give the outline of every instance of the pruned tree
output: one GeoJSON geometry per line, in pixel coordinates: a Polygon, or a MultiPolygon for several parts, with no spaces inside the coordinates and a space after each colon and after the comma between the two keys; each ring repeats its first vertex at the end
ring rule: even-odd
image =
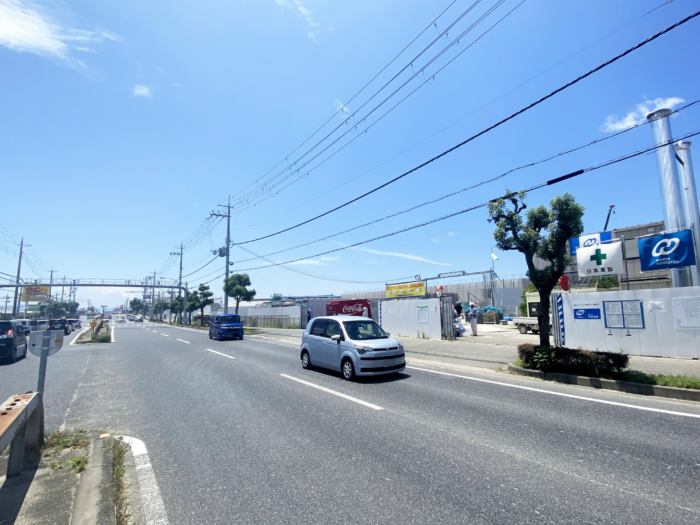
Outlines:
{"type": "Polygon", "coordinates": [[[251,285],[251,282],[248,274],[234,274],[224,281],[223,291],[226,295],[235,299],[236,301],[235,313],[237,314],[239,309],[239,303],[242,301],[251,301],[257,293],[254,289],[248,289],[247,287],[251,285]]]}
{"type": "Polygon", "coordinates": [[[179,296],[173,299],[170,305],[170,312],[175,314],[175,322],[177,322],[179,316],[180,322],[182,319],[182,313],[184,301],[183,297],[179,296]]]}
{"type": "Polygon", "coordinates": [[[500,250],[517,250],[525,255],[528,277],[539,293],[540,305],[538,318],[540,347],[549,347],[550,323],[550,294],[571,261],[567,253],[567,241],[582,234],[584,208],[568,193],[556,197],[550,201],[550,209],[541,206],[527,211],[525,221],[521,214],[527,208],[524,191],[517,193],[507,190],[504,196],[488,203],[489,222],[496,222],[496,229],[493,236],[500,250]],[[538,270],[534,261],[535,256],[550,264],[538,270]]]}
{"type": "Polygon", "coordinates": [[[197,291],[199,295],[200,322],[200,326],[204,326],[203,322],[204,314],[204,309],[205,307],[214,303],[213,297],[214,293],[210,291],[210,287],[204,284],[200,284],[197,291]]]}
{"type": "Polygon", "coordinates": [[[143,309],[144,308],[144,304],[142,300],[137,298],[133,298],[135,299],[130,300],[129,305],[130,309],[136,314],[139,314],[143,309]]]}

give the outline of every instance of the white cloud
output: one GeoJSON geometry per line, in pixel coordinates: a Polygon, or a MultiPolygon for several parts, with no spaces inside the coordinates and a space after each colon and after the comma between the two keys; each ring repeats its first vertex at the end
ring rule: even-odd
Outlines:
{"type": "Polygon", "coordinates": [[[144,85],[135,85],[133,89],[133,94],[136,96],[151,98],[153,98],[152,92],[151,92],[149,87],[144,85]]]}
{"type": "Polygon", "coordinates": [[[457,234],[454,232],[448,232],[448,234],[446,235],[450,236],[454,236],[457,234]]]}
{"type": "MultiPolygon", "coordinates": [[[[283,6],[288,8],[296,13],[297,18],[304,20],[307,26],[313,29],[318,28],[321,24],[315,21],[313,17],[312,18],[313,11],[304,6],[301,0],[275,0],[275,3],[279,6],[283,6]]],[[[319,43],[313,33],[309,32],[308,35],[314,42],[319,43]]]]}
{"type": "Polygon", "coordinates": [[[323,261],[334,261],[338,259],[334,257],[330,257],[322,256],[321,259],[323,261]]]}
{"type": "Polygon", "coordinates": [[[636,106],[634,110],[629,112],[626,116],[620,119],[617,115],[608,115],[600,130],[604,132],[615,132],[630,128],[645,121],[648,114],[662,108],[672,109],[679,104],[683,103],[684,99],[676,97],[668,98],[657,98],[653,100],[646,100],[636,106]]]}
{"type": "Polygon", "coordinates": [[[452,264],[433,261],[422,257],[408,254],[401,253],[387,252],[379,251],[366,248],[357,248],[360,250],[369,253],[380,255],[384,255],[413,260],[441,266],[452,266],[452,264]]]}
{"type": "Polygon", "coordinates": [[[308,32],[307,35],[308,37],[314,41],[314,43],[319,44],[319,43],[316,37],[312,32],[308,32]]]}
{"type": "Polygon", "coordinates": [[[434,237],[430,239],[432,241],[430,242],[436,243],[440,243],[439,238],[436,238],[434,237]]]}
{"type": "Polygon", "coordinates": [[[171,84],[175,87],[180,87],[180,84],[179,83],[178,83],[171,84]]]}
{"type": "Polygon", "coordinates": [[[119,40],[118,36],[102,31],[90,31],[65,27],[50,15],[47,9],[29,0],[0,0],[0,45],[13,50],[19,53],[26,52],[59,59],[74,65],[81,65],[81,63],[70,59],[71,50],[85,51],[89,49],[84,44],[89,43],[99,43],[107,40],[114,41],[119,40]]]}
{"type": "Polygon", "coordinates": [[[369,259],[365,261],[368,264],[378,264],[378,262],[374,260],[369,260],[369,259]]]}
{"type": "Polygon", "coordinates": [[[308,259],[297,261],[290,263],[288,264],[290,265],[309,265],[320,266],[324,264],[320,262],[320,261],[308,259]]]}

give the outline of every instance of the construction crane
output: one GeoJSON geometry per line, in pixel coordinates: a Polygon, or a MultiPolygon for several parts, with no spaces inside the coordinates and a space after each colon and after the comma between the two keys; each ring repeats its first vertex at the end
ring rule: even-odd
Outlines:
{"type": "Polygon", "coordinates": [[[607,231],[608,226],[611,214],[615,212],[613,210],[615,206],[614,204],[612,205],[610,205],[605,224],[603,231],[607,231]]]}

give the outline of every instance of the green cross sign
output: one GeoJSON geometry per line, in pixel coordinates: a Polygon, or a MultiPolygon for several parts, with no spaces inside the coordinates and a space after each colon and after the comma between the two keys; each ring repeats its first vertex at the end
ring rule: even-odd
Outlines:
{"type": "Polygon", "coordinates": [[[606,254],[602,253],[600,249],[596,249],[595,255],[591,255],[590,258],[591,262],[595,260],[597,265],[602,265],[602,261],[607,258],[606,254]]]}

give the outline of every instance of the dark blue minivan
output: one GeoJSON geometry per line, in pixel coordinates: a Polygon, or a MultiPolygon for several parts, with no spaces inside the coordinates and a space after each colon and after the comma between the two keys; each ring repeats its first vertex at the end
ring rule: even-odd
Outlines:
{"type": "Polygon", "coordinates": [[[210,339],[218,340],[231,338],[238,339],[243,339],[244,334],[243,329],[243,325],[238,314],[216,314],[211,317],[209,333],[210,339]]]}

